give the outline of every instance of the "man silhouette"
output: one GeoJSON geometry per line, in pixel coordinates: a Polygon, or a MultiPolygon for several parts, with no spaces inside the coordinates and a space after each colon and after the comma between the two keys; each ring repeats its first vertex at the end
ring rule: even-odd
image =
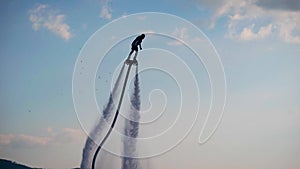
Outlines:
{"type": "Polygon", "coordinates": [[[138,48],[139,46],[140,50],[142,50],[141,43],[144,38],[146,37],[144,36],[146,35],[142,34],[137,37],[136,38],[132,43],[131,46],[131,52],[130,52],[128,57],[126,61],[126,62],[130,62],[130,57],[135,50],[135,55],[133,61],[133,62],[137,63],[136,59],[138,52],[138,48]]]}

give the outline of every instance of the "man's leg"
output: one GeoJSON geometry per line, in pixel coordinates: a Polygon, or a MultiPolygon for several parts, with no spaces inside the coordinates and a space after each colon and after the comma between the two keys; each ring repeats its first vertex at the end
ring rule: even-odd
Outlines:
{"type": "Polygon", "coordinates": [[[133,59],[134,60],[136,60],[138,54],[138,50],[137,52],[136,50],[135,55],[133,59]]]}
{"type": "Polygon", "coordinates": [[[127,60],[130,60],[130,56],[131,56],[134,50],[132,49],[128,56],[127,60]]]}
{"type": "Polygon", "coordinates": [[[136,59],[137,59],[138,51],[137,52],[136,50],[135,55],[133,59],[133,64],[136,64],[137,66],[138,63],[136,59]]]}

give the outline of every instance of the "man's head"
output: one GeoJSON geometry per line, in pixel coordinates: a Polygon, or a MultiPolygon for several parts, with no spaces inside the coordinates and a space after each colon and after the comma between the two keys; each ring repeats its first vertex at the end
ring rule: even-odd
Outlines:
{"type": "Polygon", "coordinates": [[[141,34],[140,36],[143,40],[145,38],[145,34],[141,34]]]}

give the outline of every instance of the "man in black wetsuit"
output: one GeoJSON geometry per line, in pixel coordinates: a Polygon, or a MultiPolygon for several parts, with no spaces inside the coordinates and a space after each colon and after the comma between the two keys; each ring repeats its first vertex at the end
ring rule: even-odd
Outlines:
{"type": "Polygon", "coordinates": [[[138,47],[139,47],[141,51],[142,49],[141,44],[142,40],[146,37],[144,36],[146,35],[142,34],[139,36],[132,42],[131,47],[131,53],[130,51],[129,55],[127,59],[127,63],[128,61],[129,63],[130,57],[135,50],[135,53],[136,51],[135,56],[133,60],[135,62],[137,62],[136,59],[138,51],[138,47]]]}

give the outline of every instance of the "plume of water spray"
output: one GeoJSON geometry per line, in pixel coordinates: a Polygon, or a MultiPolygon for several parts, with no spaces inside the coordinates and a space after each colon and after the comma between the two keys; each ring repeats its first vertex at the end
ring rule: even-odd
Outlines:
{"type": "Polygon", "coordinates": [[[102,115],[100,119],[92,130],[87,138],[85,145],[83,149],[82,160],[80,168],[83,169],[88,169],[92,168],[91,165],[92,160],[93,158],[93,154],[96,148],[97,148],[97,144],[93,141],[97,139],[95,138],[100,135],[103,130],[103,126],[104,127],[106,122],[109,121],[110,118],[113,111],[115,107],[114,102],[113,102],[116,98],[116,93],[118,93],[119,88],[119,84],[123,74],[124,68],[125,65],[123,63],[123,65],[118,76],[110,95],[108,102],[104,108],[102,115]]]}
{"type": "Polygon", "coordinates": [[[134,83],[134,90],[133,94],[131,98],[131,108],[129,114],[131,120],[126,119],[125,123],[125,127],[124,131],[125,137],[123,141],[123,146],[124,156],[122,160],[122,169],[135,169],[139,168],[139,163],[138,159],[134,158],[130,158],[134,156],[135,156],[136,150],[136,142],[135,138],[137,138],[139,130],[139,123],[140,115],[139,113],[141,101],[140,103],[140,93],[139,82],[138,71],[138,67],[136,67],[136,71],[134,83]]]}

